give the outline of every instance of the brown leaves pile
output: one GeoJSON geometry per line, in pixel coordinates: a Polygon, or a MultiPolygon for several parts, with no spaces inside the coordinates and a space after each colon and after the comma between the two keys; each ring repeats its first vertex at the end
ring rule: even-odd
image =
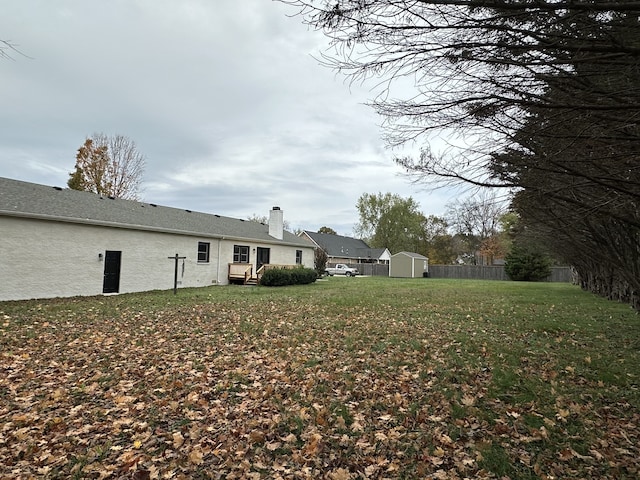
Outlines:
{"type": "MultiPolygon", "coordinates": [[[[500,355],[485,347],[472,351],[457,341],[455,325],[465,319],[430,318],[428,313],[398,316],[393,309],[358,307],[337,310],[291,298],[284,302],[245,301],[166,308],[162,311],[136,311],[126,306],[115,312],[94,305],[81,316],[63,308],[50,313],[35,308],[22,317],[1,314],[0,435],[0,478],[82,478],[185,479],[189,478],[358,479],[426,478],[443,479],[484,478],[631,478],[638,474],[640,415],[631,405],[602,401],[596,407],[590,398],[569,399],[558,393],[552,405],[534,402],[519,404],[491,397],[492,372],[500,355]]],[[[531,375],[546,374],[542,362],[526,365],[531,375]]],[[[429,312],[417,304],[415,312],[429,312]]]]}

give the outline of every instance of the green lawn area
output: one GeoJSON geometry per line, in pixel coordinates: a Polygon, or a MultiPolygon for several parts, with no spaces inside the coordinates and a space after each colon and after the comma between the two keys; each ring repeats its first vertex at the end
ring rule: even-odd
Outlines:
{"type": "Polygon", "coordinates": [[[608,479],[638,478],[640,453],[640,317],[626,305],[609,302],[567,284],[333,277],[306,286],[277,288],[232,286],[126,295],[0,303],[0,478],[48,478],[393,479],[397,478],[608,479]]]}

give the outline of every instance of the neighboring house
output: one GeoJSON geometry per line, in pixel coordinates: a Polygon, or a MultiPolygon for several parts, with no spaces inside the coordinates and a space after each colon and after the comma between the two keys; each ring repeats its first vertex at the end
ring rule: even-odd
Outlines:
{"type": "Polygon", "coordinates": [[[428,258],[420,254],[411,252],[400,252],[391,256],[389,271],[389,277],[416,278],[425,276],[425,272],[428,276],[428,258]]]}
{"type": "Polygon", "coordinates": [[[277,206],[271,210],[268,224],[140,202],[111,198],[91,193],[24,182],[0,177],[0,301],[133,292],[173,288],[176,272],[179,287],[197,287],[229,283],[234,273],[249,271],[252,277],[262,265],[301,265],[314,268],[314,245],[283,229],[283,213],[277,206]]]}
{"type": "Polygon", "coordinates": [[[344,236],[313,232],[307,231],[303,231],[300,236],[310,241],[317,247],[323,249],[327,253],[328,259],[328,264],[347,263],[347,264],[360,263],[373,263],[388,264],[390,259],[390,253],[388,249],[384,248],[375,249],[370,247],[362,240],[344,236]]]}

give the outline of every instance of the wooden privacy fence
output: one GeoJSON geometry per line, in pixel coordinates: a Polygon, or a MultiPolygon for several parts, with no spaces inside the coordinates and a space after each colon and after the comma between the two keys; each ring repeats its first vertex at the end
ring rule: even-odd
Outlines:
{"type": "MultiPolygon", "coordinates": [[[[469,279],[496,280],[509,280],[503,266],[458,265],[429,265],[429,277],[436,278],[469,279]]],[[[389,276],[389,265],[369,263],[351,263],[347,266],[358,269],[360,275],[375,276],[389,276]]],[[[553,282],[570,282],[574,281],[571,267],[567,266],[551,267],[551,275],[544,281],[553,282]]]]}
{"type": "MultiPolygon", "coordinates": [[[[503,266],[458,265],[429,265],[429,277],[434,278],[476,279],[491,280],[509,280],[503,266]]],[[[571,267],[566,266],[562,267],[552,267],[550,276],[544,281],[555,282],[571,282],[572,278],[571,267]]]]}
{"type": "Polygon", "coordinates": [[[350,263],[346,264],[351,268],[356,268],[360,275],[373,276],[389,276],[389,264],[365,263],[350,263]]]}

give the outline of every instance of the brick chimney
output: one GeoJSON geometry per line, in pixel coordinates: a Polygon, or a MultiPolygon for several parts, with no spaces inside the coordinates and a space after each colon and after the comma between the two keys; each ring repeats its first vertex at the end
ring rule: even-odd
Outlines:
{"type": "Polygon", "coordinates": [[[270,212],[269,219],[269,235],[277,239],[282,240],[283,238],[284,223],[283,220],[283,213],[279,206],[274,206],[270,212]]]}

